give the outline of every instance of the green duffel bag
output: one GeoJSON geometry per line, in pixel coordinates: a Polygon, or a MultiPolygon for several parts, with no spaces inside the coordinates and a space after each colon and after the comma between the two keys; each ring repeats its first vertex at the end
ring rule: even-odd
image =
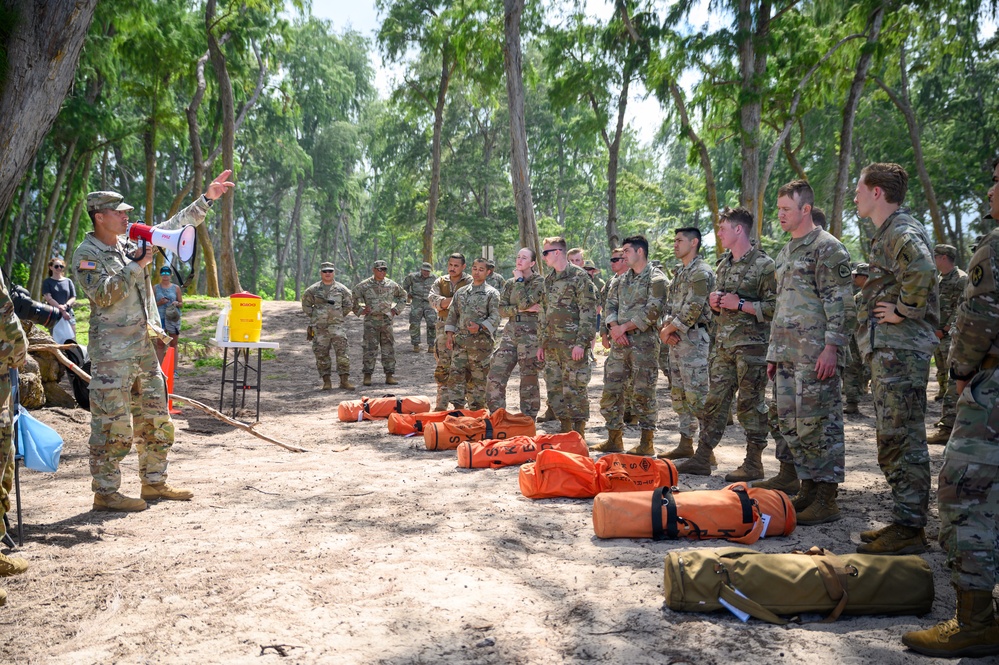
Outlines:
{"type": "Polygon", "coordinates": [[[666,557],[664,591],[668,608],[677,611],[708,612],[727,608],[745,621],[750,616],[772,623],[784,625],[790,622],[777,615],[797,615],[803,613],[829,613],[824,622],[834,621],[842,614],[922,615],[931,611],[934,596],[933,577],[928,564],[918,556],[891,556],[856,554],[838,555],[818,547],[786,554],[762,553],[748,548],[728,547],[722,548],[672,552],[666,557]]]}

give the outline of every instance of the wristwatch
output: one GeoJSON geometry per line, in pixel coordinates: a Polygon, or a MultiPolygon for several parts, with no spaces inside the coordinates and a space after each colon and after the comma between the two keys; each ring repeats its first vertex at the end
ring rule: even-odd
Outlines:
{"type": "Polygon", "coordinates": [[[745,300],[740,298],[739,302],[738,303],[738,311],[743,311],[743,307],[745,303],[745,300]]]}

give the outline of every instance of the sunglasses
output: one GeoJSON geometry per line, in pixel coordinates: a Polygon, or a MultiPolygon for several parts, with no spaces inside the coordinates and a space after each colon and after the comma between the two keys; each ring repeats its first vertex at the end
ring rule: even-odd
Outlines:
{"type": "Polygon", "coordinates": [[[550,253],[559,251],[559,248],[553,248],[551,249],[543,250],[542,253],[543,256],[548,256],[550,253]]]}
{"type": "Polygon", "coordinates": [[[609,259],[611,263],[616,263],[620,261],[624,261],[626,259],[623,257],[614,257],[609,259]]]}
{"type": "Polygon", "coordinates": [[[325,269],[320,272],[324,273],[332,273],[336,272],[332,269],[325,269]]]}
{"type": "Polygon", "coordinates": [[[379,268],[375,268],[376,271],[385,272],[387,271],[387,268],[377,267],[379,268]]]}
{"type": "Polygon", "coordinates": [[[60,270],[65,268],[65,266],[61,264],[56,264],[51,266],[53,270],[54,269],[58,269],[60,270]]]}

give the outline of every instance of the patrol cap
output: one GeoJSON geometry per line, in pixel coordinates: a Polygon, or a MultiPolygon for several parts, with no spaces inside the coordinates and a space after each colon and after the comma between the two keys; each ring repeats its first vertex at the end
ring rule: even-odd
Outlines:
{"type": "Polygon", "coordinates": [[[853,267],[852,274],[855,276],[869,276],[869,263],[859,262],[853,267]]]}
{"type": "Polygon", "coordinates": [[[584,263],[583,268],[586,270],[594,270],[599,271],[599,269],[597,268],[592,260],[585,260],[584,263]]]}
{"type": "Polygon", "coordinates": [[[945,256],[953,260],[957,260],[957,249],[953,246],[945,244],[937,244],[934,248],[934,255],[945,256]]]}
{"type": "Polygon", "coordinates": [[[129,211],[134,209],[133,206],[124,203],[124,197],[119,193],[112,191],[96,191],[88,194],[86,199],[88,212],[96,212],[104,210],[129,211]]]}
{"type": "Polygon", "coordinates": [[[431,271],[433,270],[433,267],[431,263],[427,262],[423,262],[421,268],[422,270],[431,271]]]}
{"type": "Polygon", "coordinates": [[[496,266],[495,262],[491,259],[487,259],[486,261],[486,265],[489,270],[495,270],[496,266]]]}
{"type": "Polygon", "coordinates": [[[379,268],[388,270],[387,269],[387,265],[386,261],[382,260],[375,260],[372,266],[373,269],[377,269],[379,268]]]}
{"type": "Polygon", "coordinates": [[[320,266],[320,271],[327,270],[334,270],[335,272],[335,267],[333,263],[331,262],[322,262],[320,266]]]}

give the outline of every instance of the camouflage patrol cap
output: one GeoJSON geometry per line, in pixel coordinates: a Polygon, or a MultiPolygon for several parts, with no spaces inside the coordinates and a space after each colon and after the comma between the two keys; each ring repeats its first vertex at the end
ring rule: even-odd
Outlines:
{"type": "Polygon", "coordinates": [[[945,244],[937,244],[934,248],[934,255],[945,256],[953,260],[957,260],[957,249],[953,246],[945,244]]]}
{"type": "Polygon", "coordinates": [[[387,270],[387,265],[386,261],[382,260],[377,260],[372,264],[372,268],[375,269],[381,268],[387,270]]]}
{"type": "Polygon", "coordinates": [[[322,262],[320,266],[320,271],[327,270],[334,270],[335,272],[335,267],[333,263],[331,262],[322,262]]]}
{"type": "Polygon", "coordinates": [[[869,263],[859,262],[852,268],[852,274],[855,276],[869,276],[869,263]]]}
{"type": "Polygon", "coordinates": [[[592,270],[599,271],[599,269],[597,268],[592,260],[585,260],[584,263],[583,268],[586,270],[592,270]]]}
{"type": "Polygon", "coordinates": [[[431,271],[433,270],[433,267],[431,263],[427,262],[423,262],[421,268],[422,270],[431,271]]]}
{"type": "Polygon", "coordinates": [[[86,200],[88,212],[96,212],[104,210],[128,211],[133,210],[133,206],[124,203],[124,197],[119,193],[112,191],[96,191],[88,194],[86,200]]]}
{"type": "Polygon", "coordinates": [[[486,259],[486,265],[489,270],[495,270],[496,266],[495,261],[491,259],[486,259]]]}

